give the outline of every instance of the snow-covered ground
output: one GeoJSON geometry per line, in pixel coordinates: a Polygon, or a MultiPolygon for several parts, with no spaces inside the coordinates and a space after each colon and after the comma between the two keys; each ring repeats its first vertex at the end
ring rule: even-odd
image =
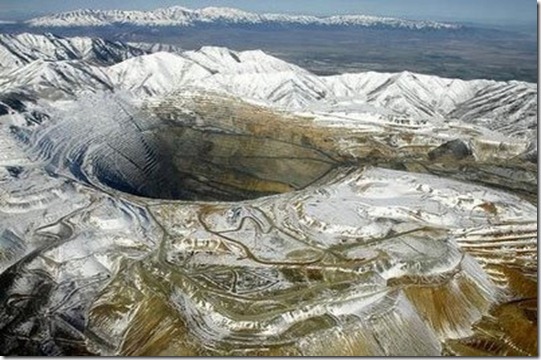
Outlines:
{"type": "Polygon", "coordinates": [[[72,96],[79,92],[116,91],[125,90],[139,97],[160,97],[172,92],[192,87],[221,92],[288,111],[336,114],[334,124],[343,119],[345,124],[355,118],[378,118],[406,124],[435,123],[446,121],[456,121],[501,133],[505,135],[531,141],[536,137],[537,121],[537,85],[515,81],[505,82],[449,79],[407,72],[397,73],[382,73],[370,72],[332,76],[317,76],[299,67],[270,56],[259,50],[238,52],[218,47],[204,47],[196,51],[179,52],[176,48],[172,53],[163,51],[142,55],[152,49],[143,50],[119,43],[108,43],[86,38],[55,38],[51,35],[46,36],[24,34],[4,38],[0,50],[0,63],[4,67],[0,75],[0,90],[32,92],[39,98],[72,96]],[[20,55],[13,55],[15,49],[31,49],[23,64],[20,55]],[[97,53],[107,57],[100,63],[96,61],[97,53]],[[116,62],[110,66],[105,59],[116,62]]]}
{"type": "MultiPolygon", "coordinates": [[[[538,172],[529,155],[537,153],[537,85],[521,82],[467,81],[410,73],[364,73],[321,77],[258,50],[237,52],[215,46],[193,51],[143,44],[111,43],[97,39],[22,34],[0,38],[0,268],[4,293],[0,297],[0,354],[197,355],[439,355],[493,343],[487,352],[529,354],[528,346],[508,340],[518,336],[501,313],[490,312],[502,304],[511,304],[513,324],[528,321],[515,304],[537,285],[537,209],[533,202],[538,172]],[[205,201],[145,196],[147,188],[158,189],[173,182],[231,193],[247,188],[252,194],[262,188],[297,190],[235,201],[205,201]],[[280,183],[282,175],[297,173],[307,163],[303,170],[332,168],[302,189],[280,183]],[[486,318],[498,325],[486,332],[473,325],[486,318]],[[215,181],[212,176],[220,171],[227,175],[215,181]]],[[[127,12],[65,14],[43,20],[64,24],[79,15],[98,25],[124,18],[127,12]]],[[[176,8],[148,13],[129,13],[135,22],[169,21],[170,12],[194,17],[194,12],[176,8]]],[[[254,21],[251,14],[212,9],[200,10],[199,19],[254,21]]],[[[335,21],[377,21],[343,18],[335,21]]]]}

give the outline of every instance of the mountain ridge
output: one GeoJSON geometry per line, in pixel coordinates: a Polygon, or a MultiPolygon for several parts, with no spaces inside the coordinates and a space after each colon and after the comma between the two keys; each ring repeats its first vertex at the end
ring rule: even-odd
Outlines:
{"type": "Polygon", "coordinates": [[[334,15],[330,16],[296,15],[269,13],[258,14],[233,8],[221,7],[208,7],[194,10],[178,6],[147,11],[129,10],[100,10],[82,9],[34,18],[24,22],[32,27],[53,27],[108,26],[122,24],[129,24],[139,26],[192,26],[204,24],[243,25],[284,25],[307,26],[311,25],[322,26],[348,26],[367,27],[382,26],[392,28],[399,28],[415,30],[428,29],[439,30],[443,29],[452,30],[461,29],[461,25],[433,21],[419,20],[409,20],[390,17],[383,17],[364,15],[334,15]]]}
{"type": "Polygon", "coordinates": [[[17,35],[9,34],[0,34],[0,70],[12,67],[22,66],[39,59],[55,61],[64,60],[85,60],[100,65],[110,65],[135,56],[141,56],[149,51],[117,41],[110,41],[99,38],[83,37],[63,37],[49,33],[39,34],[22,33],[17,35]]]}
{"type": "MultiPolygon", "coordinates": [[[[83,57],[65,60],[40,58],[20,67],[15,66],[0,73],[0,90],[8,93],[15,91],[53,100],[77,98],[79,92],[126,91],[137,98],[162,97],[169,93],[189,88],[198,88],[221,93],[227,93],[245,100],[288,111],[332,114],[344,122],[361,117],[394,118],[409,122],[429,121],[438,122],[454,119],[532,141],[537,127],[537,84],[515,81],[501,82],[490,80],[461,80],[409,72],[391,73],[367,72],[320,76],[258,50],[235,51],[222,47],[205,46],[197,50],[147,53],[120,61],[104,61],[99,64],[83,57]]],[[[66,39],[56,43],[63,50],[66,39]]],[[[39,53],[39,47],[32,47],[32,52],[39,53]]],[[[114,48],[122,44],[110,43],[114,48]]],[[[50,44],[44,43],[48,49],[50,44]]]]}

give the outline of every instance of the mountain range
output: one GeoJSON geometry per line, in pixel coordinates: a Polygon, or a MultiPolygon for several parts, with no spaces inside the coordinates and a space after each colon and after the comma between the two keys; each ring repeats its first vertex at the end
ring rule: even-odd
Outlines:
{"type": "Polygon", "coordinates": [[[256,48],[238,52],[222,46],[204,46],[191,49],[153,42],[108,40],[96,37],[22,33],[0,36],[0,304],[0,353],[5,355],[204,356],[344,356],[537,355],[537,84],[520,81],[464,80],[410,72],[356,72],[322,76],[256,48]]]}
{"type": "Polygon", "coordinates": [[[126,24],[138,26],[174,26],[187,27],[199,25],[256,25],[279,26],[319,26],[336,27],[340,26],[351,27],[378,27],[401,28],[416,30],[425,29],[460,29],[459,25],[449,24],[431,21],[415,21],[395,18],[360,15],[341,15],[322,17],[303,15],[275,14],[257,14],[232,8],[210,7],[194,10],[178,6],[168,8],[146,11],[102,10],[91,10],[87,9],[72,11],[31,19],[25,22],[32,27],[79,27],[108,26],[126,24]]]}
{"type": "Polygon", "coordinates": [[[405,70],[417,73],[427,73],[449,78],[510,80],[537,81],[536,55],[537,44],[535,35],[512,30],[487,28],[473,24],[448,23],[426,20],[413,20],[380,16],[356,15],[338,15],[324,16],[281,14],[258,14],[237,9],[212,7],[197,9],[192,9],[177,6],[147,11],[127,10],[94,10],[84,9],[49,15],[12,22],[0,22],[0,32],[5,34],[42,33],[47,32],[66,37],[96,37],[110,42],[159,44],[163,47],[171,47],[195,50],[203,46],[218,46],[238,50],[259,49],[321,75],[364,71],[393,72],[405,70]]]}
{"type": "Polygon", "coordinates": [[[161,96],[188,87],[194,87],[231,94],[242,98],[293,111],[322,111],[345,114],[372,113],[382,116],[405,117],[435,121],[454,119],[500,131],[507,135],[514,135],[534,139],[537,127],[537,88],[535,84],[515,81],[501,82],[486,80],[473,80],[467,81],[406,72],[394,73],[365,72],[330,76],[320,76],[258,50],[238,52],[219,47],[204,47],[195,51],[183,51],[178,48],[169,48],[170,52],[166,52],[159,46],[150,47],[146,44],[128,44],[81,37],[65,38],[52,35],[0,35],[0,92],[24,92],[38,98],[70,98],[81,92],[116,91],[127,91],[137,96],[161,96]]]}

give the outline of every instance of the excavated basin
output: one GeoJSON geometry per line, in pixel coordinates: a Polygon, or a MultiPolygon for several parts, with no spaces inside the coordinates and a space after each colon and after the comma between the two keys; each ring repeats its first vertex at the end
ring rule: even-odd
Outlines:
{"type": "Polygon", "coordinates": [[[266,137],[223,133],[178,126],[164,126],[145,134],[144,138],[129,144],[129,151],[117,149],[94,160],[94,174],[100,182],[112,188],[135,195],[152,198],[200,201],[237,201],[257,198],[263,196],[299,190],[322,178],[336,165],[334,161],[322,153],[312,148],[266,137]]]}
{"type": "Polygon", "coordinates": [[[341,162],[335,158],[327,132],[312,126],[304,119],[291,117],[249,104],[215,96],[205,96],[185,99],[176,95],[169,102],[163,101],[140,108],[118,99],[89,98],[77,107],[53,119],[49,125],[38,130],[29,137],[23,130],[16,132],[16,136],[29,143],[36,154],[47,162],[50,172],[63,174],[102,189],[107,188],[146,198],[193,201],[239,201],[299,190],[317,182],[326,181],[327,177],[341,162]]]}

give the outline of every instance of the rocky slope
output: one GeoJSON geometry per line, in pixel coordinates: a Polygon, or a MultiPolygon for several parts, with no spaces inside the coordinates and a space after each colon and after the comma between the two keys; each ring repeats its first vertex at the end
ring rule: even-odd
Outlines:
{"type": "MultiPolygon", "coordinates": [[[[537,85],[515,81],[501,82],[482,80],[465,81],[411,73],[379,73],[371,72],[333,76],[317,76],[301,68],[268,55],[258,50],[239,52],[217,47],[204,47],[199,50],[181,52],[177,49],[172,53],[162,51],[144,56],[133,57],[140,49],[133,48],[120,56],[133,58],[118,63],[118,55],[107,56],[100,65],[95,63],[96,54],[83,46],[74,57],[65,56],[66,43],[76,43],[82,39],[67,39],[43,42],[46,37],[25,34],[5,42],[5,49],[19,46],[21,38],[33,44],[31,52],[41,59],[20,69],[13,65],[0,74],[0,87],[6,91],[23,88],[25,92],[36,92],[37,97],[46,97],[68,88],[67,95],[78,91],[125,90],[137,96],[160,96],[189,86],[230,94],[249,100],[292,111],[316,113],[320,112],[336,114],[335,121],[342,119],[342,123],[354,123],[360,117],[371,117],[422,122],[458,121],[506,135],[531,141],[537,136],[537,85]],[[71,61],[54,62],[67,59],[71,61]]],[[[115,54],[114,50],[125,45],[110,42],[102,53],[115,54]]],[[[83,43],[92,44],[92,39],[84,39],[83,43]]]]}
{"type": "Polygon", "coordinates": [[[449,355],[537,355],[537,199],[536,85],[521,82],[463,81],[409,73],[388,74],[366,73],[321,77],[259,51],[238,52],[209,46],[196,51],[159,52],[108,63],[84,58],[55,58],[48,42],[31,42],[28,52],[46,56],[23,65],[13,63],[0,73],[0,280],[0,353],[8,355],[320,355],[424,356],[449,355]]]}
{"type": "Polygon", "coordinates": [[[50,34],[43,35],[23,33],[18,35],[0,34],[0,70],[8,68],[19,67],[36,60],[58,61],[61,60],[84,60],[90,63],[98,65],[110,65],[127,59],[128,58],[145,54],[146,52],[136,47],[119,42],[112,42],[96,38],[81,37],[69,38],[61,37],[50,34]]]}

